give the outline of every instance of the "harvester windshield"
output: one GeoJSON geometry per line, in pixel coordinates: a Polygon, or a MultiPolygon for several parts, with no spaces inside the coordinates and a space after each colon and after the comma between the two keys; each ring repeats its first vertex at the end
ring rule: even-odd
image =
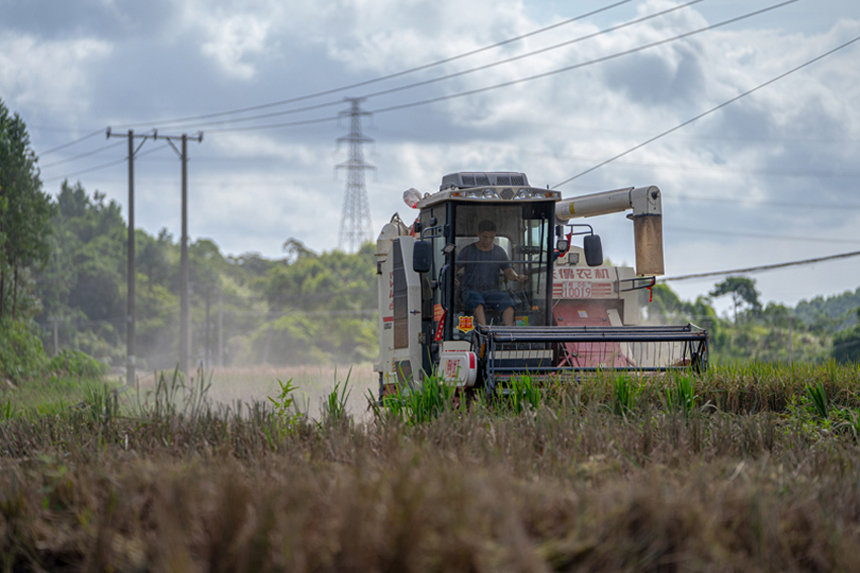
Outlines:
{"type": "Polygon", "coordinates": [[[454,210],[455,271],[453,275],[453,304],[454,322],[453,339],[467,339],[476,324],[523,326],[546,325],[548,316],[547,281],[551,237],[552,204],[479,204],[459,203],[454,210]]]}

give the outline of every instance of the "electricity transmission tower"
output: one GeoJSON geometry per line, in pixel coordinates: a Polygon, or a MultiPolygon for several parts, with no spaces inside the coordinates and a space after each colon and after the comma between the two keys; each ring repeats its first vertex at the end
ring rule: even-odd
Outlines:
{"type": "Polygon", "coordinates": [[[338,242],[338,248],[351,252],[356,252],[364,242],[373,240],[370,212],[365,184],[364,171],[376,168],[364,161],[362,144],[374,141],[364,136],[361,130],[361,116],[371,115],[361,110],[360,105],[364,98],[346,98],[351,105],[350,111],[339,112],[342,117],[350,116],[350,131],[348,135],[337,139],[338,147],[343,142],[349,142],[349,160],[337,165],[336,169],[347,169],[347,177],[338,242]]]}

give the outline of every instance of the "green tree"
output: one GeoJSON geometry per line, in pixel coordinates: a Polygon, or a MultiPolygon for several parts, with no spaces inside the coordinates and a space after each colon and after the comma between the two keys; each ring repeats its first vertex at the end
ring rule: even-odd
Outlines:
{"type": "Polygon", "coordinates": [[[50,219],[54,211],[54,206],[48,194],[44,193],[36,164],[37,158],[30,146],[29,136],[24,122],[18,114],[10,115],[9,111],[0,99],[0,253],[0,318],[10,313],[14,320],[18,314],[22,271],[33,265],[43,266],[47,261],[49,254],[50,219]]]}
{"type": "Polygon", "coordinates": [[[738,309],[745,303],[750,311],[756,315],[760,312],[762,308],[759,298],[759,294],[755,287],[755,281],[745,277],[727,277],[725,280],[715,285],[715,288],[708,294],[712,297],[719,297],[728,294],[732,296],[734,311],[734,321],[737,325],[738,319],[738,309]]]}
{"type": "Polygon", "coordinates": [[[833,358],[840,362],[860,362],[860,307],[857,307],[856,312],[858,323],[853,329],[837,333],[833,340],[833,345],[832,354],[833,358]]]}
{"type": "Polygon", "coordinates": [[[122,355],[120,347],[125,324],[126,227],[118,204],[97,191],[90,197],[80,182],[71,185],[65,180],[61,185],[51,223],[54,230],[49,245],[48,264],[36,274],[39,296],[44,302],[43,322],[59,321],[60,342],[63,346],[84,351],[105,361],[122,355]]]}

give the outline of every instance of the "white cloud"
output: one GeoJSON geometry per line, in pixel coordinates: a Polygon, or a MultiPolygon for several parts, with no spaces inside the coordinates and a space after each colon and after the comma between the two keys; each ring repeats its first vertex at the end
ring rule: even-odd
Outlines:
{"type": "Polygon", "coordinates": [[[212,2],[196,0],[185,1],[182,19],[185,26],[191,29],[199,29],[204,35],[199,47],[202,54],[214,60],[222,70],[234,78],[245,81],[254,78],[257,73],[256,59],[265,55],[273,28],[280,21],[283,11],[278,2],[264,0],[245,2],[212,2]]]}
{"type": "Polygon", "coordinates": [[[250,54],[262,52],[265,46],[265,40],[268,29],[268,24],[258,18],[246,15],[234,15],[226,17],[210,19],[206,26],[210,39],[201,45],[202,53],[213,58],[221,65],[224,70],[240,79],[251,79],[255,74],[255,67],[244,59],[250,54]]]}
{"type": "Polygon", "coordinates": [[[93,86],[90,82],[90,66],[107,58],[113,49],[109,42],[89,38],[51,41],[41,41],[32,35],[16,34],[0,35],[0,88],[9,107],[43,109],[59,113],[75,115],[88,109],[93,86]]]}

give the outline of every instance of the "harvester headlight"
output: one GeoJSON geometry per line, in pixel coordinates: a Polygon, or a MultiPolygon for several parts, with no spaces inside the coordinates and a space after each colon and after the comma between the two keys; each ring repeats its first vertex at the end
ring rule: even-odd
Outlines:
{"type": "Polygon", "coordinates": [[[466,193],[467,198],[483,198],[484,194],[482,190],[471,190],[466,193]]]}
{"type": "Polygon", "coordinates": [[[486,199],[499,199],[499,194],[493,189],[485,189],[483,192],[483,197],[486,199]]]}
{"type": "Polygon", "coordinates": [[[521,200],[530,199],[533,197],[533,194],[529,189],[523,188],[517,192],[515,199],[521,200]]]}

